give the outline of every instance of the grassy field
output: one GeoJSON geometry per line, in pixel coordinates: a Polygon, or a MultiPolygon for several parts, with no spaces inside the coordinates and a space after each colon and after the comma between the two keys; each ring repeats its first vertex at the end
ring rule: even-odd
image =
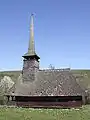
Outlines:
{"type": "Polygon", "coordinates": [[[72,70],[72,73],[77,76],[78,75],[83,76],[81,78],[76,81],[80,84],[81,87],[82,85],[82,88],[90,89],[90,70],[72,70]]]}
{"type": "Polygon", "coordinates": [[[3,107],[5,108],[0,108],[0,120],[90,120],[90,106],[86,106],[80,109],[34,109],[30,108],[32,109],[26,108],[7,108],[3,107]]]}

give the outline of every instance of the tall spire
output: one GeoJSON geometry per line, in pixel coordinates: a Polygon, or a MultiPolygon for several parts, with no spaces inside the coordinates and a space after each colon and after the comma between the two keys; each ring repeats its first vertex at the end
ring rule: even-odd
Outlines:
{"type": "Polygon", "coordinates": [[[34,38],[34,18],[33,14],[31,14],[31,18],[30,31],[30,38],[29,42],[28,53],[33,55],[34,53],[35,55],[35,51],[34,38]]]}
{"type": "Polygon", "coordinates": [[[30,38],[29,42],[28,51],[23,57],[25,58],[29,57],[33,57],[31,56],[38,58],[39,60],[39,55],[38,57],[35,51],[35,47],[34,38],[34,14],[31,14],[31,18],[30,29],[30,38]]]}

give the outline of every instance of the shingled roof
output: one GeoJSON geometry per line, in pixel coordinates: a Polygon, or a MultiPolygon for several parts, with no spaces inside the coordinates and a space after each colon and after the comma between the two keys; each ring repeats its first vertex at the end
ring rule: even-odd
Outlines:
{"type": "Polygon", "coordinates": [[[36,74],[36,78],[33,82],[21,83],[16,85],[15,90],[15,95],[18,96],[74,96],[81,95],[85,94],[85,93],[78,84],[77,85],[76,79],[71,72],[66,70],[67,71],[55,70],[39,70],[36,74]]]}

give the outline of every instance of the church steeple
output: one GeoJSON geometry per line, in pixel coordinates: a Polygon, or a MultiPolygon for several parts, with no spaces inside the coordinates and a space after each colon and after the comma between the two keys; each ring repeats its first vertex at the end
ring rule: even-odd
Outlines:
{"type": "Polygon", "coordinates": [[[31,18],[30,31],[30,37],[28,49],[28,52],[26,54],[25,53],[23,57],[27,59],[28,58],[33,58],[40,59],[40,57],[36,54],[35,49],[34,35],[34,16],[35,15],[31,14],[31,18]]]}
{"type": "Polygon", "coordinates": [[[34,35],[34,25],[33,20],[34,18],[32,13],[31,17],[30,32],[30,38],[29,42],[28,51],[23,57],[24,57],[23,64],[23,70],[22,71],[23,75],[22,73],[23,77],[23,82],[28,83],[29,82],[33,82],[36,78],[36,74],[39,69],[39,61],[40,57],[36,54],[35,50],[34,35]]]}
{"type": "Polygon", "coordinates": [[[31,18],[30,31],[30,38],[28,50],[28,53],[33,54],[35,54],[35,49],[34,36],[34,20],[33,15],[32,13],[31,18]]]}

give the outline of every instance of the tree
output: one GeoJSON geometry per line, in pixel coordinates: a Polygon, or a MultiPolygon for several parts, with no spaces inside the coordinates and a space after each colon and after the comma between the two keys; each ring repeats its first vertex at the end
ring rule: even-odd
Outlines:
{"type": "Polygon", "coordinates": [[[4,76],[2,80],[1,78],[0,87],[0,104],[6,104],[6,97],[4,96],[13,85],[14,83],[10,77],[8,76],[4,76]]]}

